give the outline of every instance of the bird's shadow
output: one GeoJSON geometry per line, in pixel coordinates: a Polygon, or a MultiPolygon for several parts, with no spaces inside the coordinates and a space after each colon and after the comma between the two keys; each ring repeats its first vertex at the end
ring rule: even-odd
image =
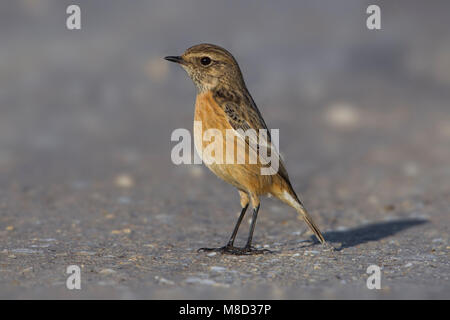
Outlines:
{"type": "MultiPolygon", "coordinates": [[[[341,243],[340,247],[335,248],[337,251],[371,241],[376,241],[395,234],[409,228],[423,224],[428,222],[428,220],[415,218],[413,219],[404,219],[374,223],[347,230],[337,231],[332,231],[324,232],[324,238],[329,243],[341,243]]],[[[314,237],[315,244],[317,241],[314,237]]]]}

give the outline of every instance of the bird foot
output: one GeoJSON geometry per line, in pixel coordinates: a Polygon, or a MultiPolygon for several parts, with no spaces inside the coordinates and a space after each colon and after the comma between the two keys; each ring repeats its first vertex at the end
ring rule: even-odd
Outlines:
{"type": "Polygon", "coordinates": [[[202,248],[198,249],[198,252],[220,252],[221,254],[240,255],[251,255],[262,254],[271,253],[273,252],[267,249],[257,249],[251,246],[247,246],[242,248],[231,246],[233,245],[225,245],[227,246],[216,248],[202,248]]]}

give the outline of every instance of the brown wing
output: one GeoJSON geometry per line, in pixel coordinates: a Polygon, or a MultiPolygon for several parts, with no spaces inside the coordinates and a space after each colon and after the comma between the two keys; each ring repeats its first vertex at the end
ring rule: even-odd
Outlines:
{"type": "Polygon", "coordinates": [[[216,102],[224,111],[227,117],[228,122],[238,135],[246,141],[250,148],[255,148],[254,151],[259,155],[259,148],[263,147],[267,148],[267,154],[270,155],[274,152],[278,157],[279,162],[278,173],[285,181],[289,183],[289,179],[288,174],[285,168],[276,146],[273,145],[270,133],[256,105],[250,96],[241,97],[231,94],[225,94],[223,90],[221,91],[217,91],[213,96],[216,102]],[[258,136],[247,135],[248,139],[247,141],[246,136],[242,135],[242,131],[246,132],[250,129],[254,129],[257,135],[259,129],[265,129],[267,133],[267,139],[258,139],[258,136]]]}

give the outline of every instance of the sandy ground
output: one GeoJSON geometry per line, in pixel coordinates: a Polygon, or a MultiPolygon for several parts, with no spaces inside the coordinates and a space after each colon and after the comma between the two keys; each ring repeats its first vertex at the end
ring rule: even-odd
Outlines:
{"type": "MultiPolygon", "coordinates": [[[[19,2],[1,7],[0,86],[0,298],[215,298],[270,298],[281,299],[318,298],[450,298],[450,214],[450,57],[449,36],[441,29],[448,21],[448,4],[437,2],[434,6],[407,1],[394,5],[380,2],[386,15],[382,30],[375,34],[365,28],[365,6],[358,1],[343,1],[339,7],[332,1],[325,7],[288,0],[284,6],[231,3],[209,7],[198,2],[180,4],[138,1],[126,7],[119,2],[108,2],[108,6],[81,1],[84,19],[81,31],[65,30],[65,2],[55,1],[19,2]],[[274,253],[257,256],[225,256],[196,252],[199,247],[225,245],[239,213],[239,194],[200,165],[174,165],[170,160],[172,130],[192,127],[194,87],[183,71],[160,58],[181,53],[187,46],[204,41],[215,42],[231,49],[241,64],[249,88],[269,127],[280,129],[280,146],[293,185],[337,252],[324,251],[290,208],[272,199],[263,199],[254,238],[255,244],[271,249],[274,253]],[[66,289],[66,267],[77,264],[81,269],[81,290],[66,289]],[[381,290],[368,290],[366,285],[368,265],[381,267],[381,290]]],[[[245,242],[249,224],[246,216],[237,239],[239,245],[245,242]]]]}

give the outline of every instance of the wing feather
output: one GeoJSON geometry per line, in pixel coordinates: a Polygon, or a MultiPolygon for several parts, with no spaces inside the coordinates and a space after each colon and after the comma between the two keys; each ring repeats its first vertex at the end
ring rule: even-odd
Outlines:
{"type": "Polygon", "coordinates": [[[244,140],[251,150],[256,153],[261,163],[266,164],[270,163],[272,166],[271,157],[278,157],[279,164],[278,168],[272,168],[275,174],[276,172],[289,183],[289,178],[277,148],[273,143],[270,132],[256,105],[251,98],[243,98],[237,97],[231,94],[226,94],[222,91],[218,91],[213,97],[218,105],[222,108],[227,117],[228,122],[235,132],[238,137],[244,140]],[[259,133],[260,129],[265,129],[266,135],[259,133]],[[267,152],[259,152],[261,148],[266,148],[267,152]]]}

